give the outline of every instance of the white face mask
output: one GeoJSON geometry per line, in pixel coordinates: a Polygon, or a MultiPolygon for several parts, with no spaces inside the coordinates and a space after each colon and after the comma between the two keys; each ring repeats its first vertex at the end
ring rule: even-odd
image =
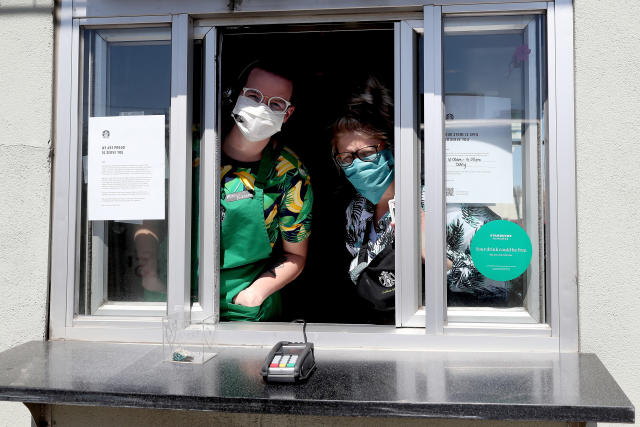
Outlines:
{"type": "Polygon", "coordinates": [[[285,112],[274,112],[266,105],[249,98],[241,95],[238,99],[232,113],[232,115],[238,127],[247,140],[254,142],[260,141],[269,138],[276,133],[280,131],[284,120],[285,112]]]}

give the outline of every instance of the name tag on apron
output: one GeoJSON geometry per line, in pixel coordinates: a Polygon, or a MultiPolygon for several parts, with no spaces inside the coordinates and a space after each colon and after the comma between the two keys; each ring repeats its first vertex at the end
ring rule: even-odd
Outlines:
{"type": "Polygon", "coordinates": [[[238,192],[227,194],[224,199],[228,202],[232,202],[246,199],[253,198],[253,193],[247,190],[246,190],[238,192]]]}

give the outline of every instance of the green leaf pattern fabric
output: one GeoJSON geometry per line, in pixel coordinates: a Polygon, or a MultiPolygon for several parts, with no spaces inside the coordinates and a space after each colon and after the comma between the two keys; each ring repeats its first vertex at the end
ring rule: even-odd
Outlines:
{"type": "MultiPolygon", "coordinates": [[[[304,241],[311,234],[311,226],[313,195],[310,178],[299,157],[289,147],[284,147],[280,152],[275,162],[275,167],[269,172],[264,190],[264,208],[265,226],[273,248],[280,235],[285,241],[294,243],[304,241]]],[[[221,184],[228,192],[253,191],[255,180],[258,170],[259,162],[251,163],[245,163],[235,162],[223,155],[221,170],[221,184]]]]}

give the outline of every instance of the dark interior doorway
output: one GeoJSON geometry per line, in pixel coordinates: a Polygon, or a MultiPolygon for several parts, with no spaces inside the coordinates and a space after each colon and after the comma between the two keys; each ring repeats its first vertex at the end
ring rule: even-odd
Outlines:
{"type": "Polygon", "coordinates": [[[333,323],[393,323],[393,314],[380,315],[369,308],[367,303],[357,296],[355,286],[348,277],[348,266],[351,258],[344,245],[345,209],[352,195],[352,187],[339,173],[332,161],[330,153],[331,125],[355,85],[371,74],[376,75],[393,93],[394,71],[394,35],[392,23],[353,24],[300,26],[262,26],[227,28],[220,31],[219,61],[221,78],[222,108],[221,112],[223,137],[232,124],[231,115],[234,100],[229,99],[230,89],[237,85],[237,77],[249,63],[258,58],[281,61],[296,71],[296,110],[282,132],[283,141],[300,156],[310,174],[314,193],[312,229],[308,259],[305,269],[299,278],[283,288],[283,322],[302,317],[310,322],[333,323]]]}

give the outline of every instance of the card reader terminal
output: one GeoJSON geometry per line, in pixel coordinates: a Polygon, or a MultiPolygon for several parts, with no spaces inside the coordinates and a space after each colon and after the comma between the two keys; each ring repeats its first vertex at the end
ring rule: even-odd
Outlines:
{"type": "Polygon", "coordinates": [[[261,370],[261,374],[266,382],[274,382],[293,383],[306,380],[315,368],[314,350],[313,343],[298,343],[281,341],[274,346],[267,357],[261,370]]]}

